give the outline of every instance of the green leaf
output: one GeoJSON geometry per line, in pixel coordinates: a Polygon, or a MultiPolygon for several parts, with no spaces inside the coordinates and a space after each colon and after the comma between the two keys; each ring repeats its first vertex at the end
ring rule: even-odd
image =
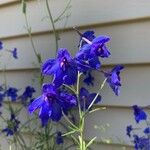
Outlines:
{"type": "Polygon", "coordinates": [[[86,146],[86,150],[92,143],[93,145],[93,143],[97,137],[94,137],[94,138],[90,140],[86,146]]]}
{"type": "Polygon", "coordinates": [[[66,136],[74,133],[78,130],[73,130],[71,131],[66,133],[61,136],[66,136]]]}

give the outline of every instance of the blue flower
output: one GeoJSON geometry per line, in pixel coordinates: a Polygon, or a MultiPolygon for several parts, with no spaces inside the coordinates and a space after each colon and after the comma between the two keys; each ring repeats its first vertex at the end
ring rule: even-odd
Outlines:
{"type": "Polygon", "coordinates": [[[82,37],[80,37],[79,46],[81,47],[86,44],[88,43],[86,42],[81,38],[83,37],[89,40],[90,41],[91,41],[95,38],[97,37],[94,35],[94,31],[91,31],[89,30],[85,32],[82,34],[82,37]]]}
{"type": "Polygon", "coordinates": [[[139,135],[135,135],[133,136],[134,140],[134,146],[135,150],[149,150],[150,149],[149,138],[141,137],[137,136],[139,135]]]}
{"type": "Polygon", "coordinates": [[[130,137],[131,137],[131,133],[133,130],[133,129],[132,125],[128,125],[130,126],[127,126],[126,130],[126,134],[130,137]]]}
{"type": "Polygon", "coordinates": [[[17,48],[14,48],[11,52],[13,57],[16,59],[18,59],[17,48]]]}
{"type": "Polygon", "coordinates": [[[75,105],[76,105],[76,97],[71,95],[67,93],[63,93],[59,91],[51,84],[44,84],[43,87],[42,92],[43,90],[43,94],[32,102],[29,107],[29,112],[31,113],[35,111],[36,109],[40,109],[39,114],[40,120],[41,118],[42,126],[48,125],[47,124],[49,119],[52,119],[54,121],[59,121],[61,119],[62,115],[62,109],[65,112],[69,111],[67,110],[69,109],[75,105]]]}
{"type": "Polygon", "coordinates": [[[120,76],[120,72],[124,67],[122,65],[118,65],[116,66],[109,72],[104,72],[104,74],[107,79],[107,81],[110,86],[116,95],[118,96],[120,92],[121,81],[120,76]]]}
{"type": "Polygon", "coordinates": [[[12,113],[10,119],[11,120],[8,120],[7,124],[8,126],[4,129],[2,131],[4,134],[5,132],[7,136],[12,136],[16,131],[17,133],[17,131],[19,127],[20,121],[16,118],[15,114],[12,113]]]}
{"type": "Polygon", "coordinates": [[[141,108],[136,105],[133,106],[134,113],[135,121],[138,123],[143,120],[146,120],[147,119],[147,115],[146,114],[141,108]]]}
{"type": "MultiPolygon", "coordinates": [[[[80,102],[81,108],[82,110],[86,110],[90,105],[91,103],[94,99],[96,95],[96,93],[89,93],[88,90],[84,89],[86,88],[82,88],[81,87],[79,96],[80,98],[80,102]]],[[[95,104],[96,104],[101,101],[101,97],[99,94],[94,103],[95,104]]]]}
{"type": "Polygon", "coordinates": [[[86,77],[83,82],[87,84],[88,86],[91,85],[93,86],[94,85],[93,80],[94,82],[94,77],[92,75],[90,71],[86,74],[86,77]]]}
{"type": "Polygon", "coordinates": [[[144,133],[146,134],[150,134],[150,127],[148,127],[144,129],[144,133]]]}
{"type": "Polygon", "coordinates": [[[63,144],[64,140],[63,141],[62,133],[61,132],[57,132],[56,141],[56,142],[58,145],[63,144]]]}
{"type": "Polygon", "coordinates": [[[75,62],[73,58],[72,58],[67,50],[68,49],[59,49],[58,51],[57,58],[55,59],[50,59],[45,62],[42,67],[42,71],[43,75],[54,75],[54,79],[53,82],[57,88],[58,87],[60,86],[64,83],[65,84],[71,85],[75,83],[77,79],[77,67],[75,62]]]}
{"type": "Polygon", "coordinates": [[[18,96],[17,92],[19,91],[15,88],[11,87],[6,91],[6,95],[11,98],[12,101],[16,101],[16,100],[18,96]]]}
{"type": "Polygon", "coordinates": [[[33,87],[29,86],[28,85],[25,89],[25,90],[21,96],[20,97],[23,101],[29,99],[27,98],[32,98],[33,93],[35,93],[35,89],[33,87]]]}
{"type": "Polygon", "coordinates": [[[87,44],[83,45],[77,54],[76,57],[77,60],[82,62],[83,60],[87,62],[88,62],[88,63],[91,68],[98,69],[100,68],[101,64],[98,57],[103,57],[101,58],[109,57],[110,53],[105,44],[106,43],[110,40],[110,38],[106,36],[100,36],[98,37],[93,39],[92,42],[87,39],[88,38],[82,37],[83,40],[87,42],[87,44]]]}
{"type": "Polygon", "coordinates": [[[0,40],[0,50],[4,49],[3,48],[3,44],[0,40]]]}

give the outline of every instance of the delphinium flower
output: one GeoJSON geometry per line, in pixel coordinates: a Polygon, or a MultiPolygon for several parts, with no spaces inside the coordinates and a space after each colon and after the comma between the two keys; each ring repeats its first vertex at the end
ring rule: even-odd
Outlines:
{"type": "Polygon", "coordinates": [[[143,120],[146,120],[147,119],[147,115],[142,108],[141,108],[136,105],[133,106],[134,113],[135,121],[138,123],[143,120]]]}
{"type": "Polygon", "coordinates": [[[135,105],[131,108],[133,108],[134,118],[137,124],[139,125],[140,122],[144,122],[146,125],[146,127],[144,129],[137,127],[134,128],[132,125],[127,126],[126,131],[127,136],[130,138],[134,145],[135,150],[150,150],[150,125],[147,119],[147,115],[143,109],[136,105],[135,105]],[[139,135],[140,132],[137,133],[135,132],[139,130],[142,130],[143,132],[143,133],[139,135]]]}
{"type": "Polygon", "coordinates": [[[99,36],[95,38],[91,41],[87,39],[88,38],[82,36],[82,35],[81,33],[82,39],[83,40],[88,44],[84,44],[80,49],[78,53],[77,51],[76,58],[77,60],[82,63],[83,61],[87,61],[86,62],[91,68],[95,69],[99,69],[101,67],[101,63],[100,62],[99,57],[106,58],[110,56],[110,53],[106,46],[106,43],[109,42],[110,38],[111,37],[105,36],[99,36]]]}
{"type": "Polygon", "coordinates": [[[68,93],[63,92],[59,91],[51,84],[44,84],[42,88],[42,92],[43,94],[39,97],[33,101],[29,107],[29,112],[31,113],[35,111],[36,109],[40,109],[39,114],[40,120],[41,118],[42,126],[48,125],[47,124],[49,119],[52,119],[54,121],[59,121],[61,119],[62,115],[62,111],[67,112],[69,108],[70,108],[76,105],[76,97],[68,93]]]}
{"type": "Polygon", "coordinates": [[[26,104],[27,100],[30,99],[30,101],[33,97],[33,93],[35,93],[36,92],[34,88],[30,86],[27,86],[25,89],[25,90],[21,96],[18,97],[22,100],[22,103],[26,104]]]}
{"type": "Polygon", "coordinates": [[[116,95],[119,95],[120,91],[121,81],[120,75],[120,71],[124,68],[122,65],[118,65],[116,66],[112,69],[112,70],[108,72],[104,72],[104,74],[107,79],[107,81],[110,86],[116,95]]]}
{"type": "Polygon", "coordinates": [[[18,93],[18,89],[17,89],[13,87],[9,87],[7,91],[6,89],[6,93],[7,97],[10,97],[12,101],[16,101],[18,96],[17,91],[18,93]]]}
{"type": "Polygon", "coordinates": [[[9,119],[7,123],[8,126],[1,131],[4,133],[6,133],[7,136],[12,136],[16,131],[17,133],[17,131],[19,127],[20,121],[16,118],[15,114],[12,113],[10,117],[10,121],[9,119]]]}
{"type": "Polygon", "coordinates": [[[12,55],[15,59],[19,59],[18,58],[17,48],[15,48],[11,51],[9,51],[13,54],[12,55]]]}
{"type": "Polygon", "coordinates": [[[55,59],[49,59],[45,62],[44,63],[42,67],[42,71],[43,75],[53,75],[54,77],[53,84],[54,82],[55,86],[59,87],[60,85],[65,84],[71,85],[75,83],[77,79],[77,69],[75,61],[71,56],[68,51],[67,49],[59,49],[58,51],[57,58],[55,59]]]}

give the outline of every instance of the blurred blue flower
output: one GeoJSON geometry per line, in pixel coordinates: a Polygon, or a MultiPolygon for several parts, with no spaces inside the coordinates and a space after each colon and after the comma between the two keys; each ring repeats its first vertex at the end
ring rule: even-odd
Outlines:
{"type": "Polygon", "coordinates": [[[146,120],[147,118],[147,117],[146,113],[143,111],[144,110],[136,105],[134,105],[133,108],[134,113],[135,121],[138,123],[143,120],[146,120]]]}
{"type": "Polygon", "coordinates": [[[132,125],[128,125],[130,126],[127,126],[126,130],[126,134],[130,137],[131,137],[131,133],[133,130],[133,129],[132,125]]]}
{"type": "Polygon", "coordinates": [[[16,59],[18,59],[17,48],[14,48],[11,52],[13,57],[16,59]]]}
{"type": "Polygon", "coordinates": [[[116,95],[118,96],[120,92],[121,81],[120,76],[120,72],[124,67],[122,65],[118,65],[116,66],[109,72],[104,72],[104,74],[107,79],[107,81],[110,86],[116,95]]]}
{"type": "Polygon", "coordinates": [[[3,44],[0,40],[0,50],[4,49],[3,48],[3,44]]]}
{"type": "Polygon", "coordinates": [[[146,134],[150,134],[150,127],[146,127],[148,128],[145,128],[143,132],[146,134]]]}
{"type": "Polygon", "coordinates": [[[62,134],[59,130],[59,132],[57,132],[56,141],[57,144],[59,145],[64,143],[63,136],[62,138],[62,134]]]}
{"type": "MultiPolygon", "coordinates": [[[[88,90],[84,89],[86,88],[82,88],[81,87],[79,96],[80,98],[80,102],[81,108],[82,110],[86,110],[90,105],[91,103],[94,99],[96,95],[96,93],[89,93],[88,90]]],[[[99,94],[94,103],[95,104],[96,104],[101,101],[101,97],[99,94]]]]}
{"type": "Polygon", "coordinates": [[[12,101],[16,101],[18,96],[17,91],[18,93],[18,89],[11,87],[7,89],[9,90],[6,91],[6,95],[11,98],[12,101]]]}
{"type": "Polygon", "coordinates": [[[59,91],[51,84],[44,84],[43,87],[42,92],[43,90],[43,94],[32,102],[29,107],[29,112],[31,113],[35,111],[35,110],[39,108],[40,109],[39,114],[40,120],[41,118],[42,126],[48,125],[47,124],[49,119],[52,119],[54,121],[59,121],[61,119],[62,115],[62,109],[65,112],[67,112],[69,108],[70,108],[76,105],[76,97],[71,95],[72,94],[64,93],[63,94],[59,91]]]}
{"type": "Polygon", "coordinates": [[[135,150],[150,150],[150,144],[149,141],[150,143],[148,136],[147,138],[143,137],[139,137],[138,135],[135,135],[133,136],[134,140],[134,146],[135,150]]]}
{"type": "Polygon", "coordinates": [[[53,83],[54,83],[56,87],[58,87],[64,83],[65,84],[71,85],[75,83],[77,79],[77,67],[75,62],[73,58],[72,58],[67,50],[68,49],[59,49],[58,51],[57,58],[55,59],[50,59],[45,62],[44,63],[42,67],[42,71],[43,75],[54,75],[54,78],[53,83]]]}
{"type": "Polygon", "coordinates": [[[17,129],[19,128],[20,121],[16,118],[15,114],[12,113],[10,119],[11,120],[8,120],[7,124],[8,126],[1,131],[4,133],[6,133],[7,136],[12,136],[16,131],[17,133],[17,129]]]}
{"type": "Polygon", "coordinates": [[[35,93],[36,92],[34,88],[30,86],[27,86],[25,89],[25,90],[21,96],[20,97],[23,101],[29,99],[27,98],[32,98],[34,92],[35,93]]]}

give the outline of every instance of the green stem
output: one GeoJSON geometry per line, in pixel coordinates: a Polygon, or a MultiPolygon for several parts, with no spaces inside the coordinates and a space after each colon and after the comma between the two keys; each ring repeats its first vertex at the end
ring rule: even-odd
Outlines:
{"type": "Polygon", "coordinates": [[[77,83],[76,92],[78,102],[78,106],[80,119],[82,118],[82,114],[80,102],[79,95],[80,82],[80,78],[82,74],[78,71],[77,79],[77,83]]]}
{"type": "Polygon", "coordinates": [[[105,78],[105,79],[101,85],[100,88],[97,93],[90,105],[89,104],[88,110],[88,112],[93,105],[97,98],[104,86],[107,80],[107,78],[105,78]]]}
{"type": "Polygon", "coordinates": [[[58,37],[55,26],[54,20],[52,16],[51,11],[50,9],[48,0],[46,0],[46,5],[48,13],[52,26],[55,39],[55,43],[56,49],[55,47],[56,52],[55,50],[56,53],[58,49],[58,37]]]}

